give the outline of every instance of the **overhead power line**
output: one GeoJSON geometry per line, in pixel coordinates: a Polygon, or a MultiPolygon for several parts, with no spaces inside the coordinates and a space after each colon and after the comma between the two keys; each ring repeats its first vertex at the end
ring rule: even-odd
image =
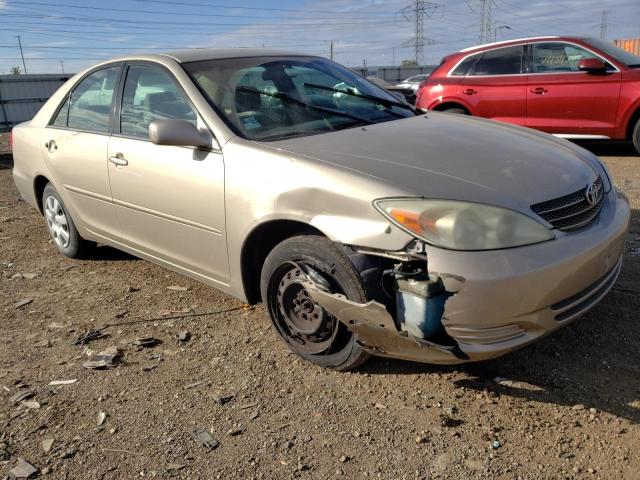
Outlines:
{"type": "MultiPolygon", "coordinates": [[[[227,5],[203,3],[191,2],[178,2],[167,0],[134,0],[137,2],[157,4],[177,5],[188,6],[226,9],[260,11],[260,10],[269,11],[291,12],[310,13],[316,13],[339,14],[343,15],[348,14],[361,15],[362,11],[348,11],[326,10],[304,9],[293,9],[273,7],[246,7],[234,5],[227,5]]],[[[378,13],[382,15],[394,15],[396,12],[369,12],[369,14],[378,13]]]]}
{"type": "MultiPolygon", "coordinates": [[[[17,0],[5,0],[5,3],[13,5],[31,5],[41,7],[49,7],[75,9],[94,11],[114,12],[125,13],[135,13],[153,15],[165,15],[195,17],[232,18],[270,19],[282,19],[282,15],[271,16],[267,15],[233,14],[229,14],[200,12],[171,11],[121,8],[63,3],[51,3],[17,0]]],[[[359,18],[374,19],[381,20],[380,16],[371,17],[366,13],[360,12],[359,18]]],[[[313,20],[335,20],[335,17],[327,18],[319,18],[315,15],[313,20]]]]}

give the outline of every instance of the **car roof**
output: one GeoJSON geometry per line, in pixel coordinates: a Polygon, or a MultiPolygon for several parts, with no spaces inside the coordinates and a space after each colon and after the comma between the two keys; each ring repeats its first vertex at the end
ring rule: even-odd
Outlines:
{"type": "Polygon", "coordinates": [[[457,53],[464,53],[487,50],[499,46],[504,46],[515,45],[523,43],[547,40],[552,39],[570,41],[583,41],[586,37],[574,36],[559,36],[547,36],[529,37],[507,40],[468,47],[461,50],[457,53]]]}
{"type": "Polygon", "coordinates": [[[181,63],[199,61],[238,58],[259,57],[284,56],[311,56],[303,54],[289,51],[260,48],[195,48],[157,54],[159,55],[170,57],[181,63]]]}

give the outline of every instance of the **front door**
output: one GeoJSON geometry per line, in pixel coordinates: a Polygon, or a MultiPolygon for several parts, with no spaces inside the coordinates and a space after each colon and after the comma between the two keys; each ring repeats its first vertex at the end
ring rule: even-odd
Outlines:
{"type": "Polygon", "coordinates": [[[108,146],[109,166],[113,199],[122,231],[121,242],[135,250],[200,279],[226,284],[230,278],[226,245],[224,201],[224,165],[222,153],[215,149],[155,145],[149,140],[148,125],[155,120],[173,118],[187,120],[199,128],[207,128],[171,74],[159,66],[147,64],[131,64],[127,68],[118,124],[108,146]]]}
{"type": "Polygon", "coordinates": [[[595,135],[612,136],[615,128],[617,111],[621,85],[621,73],[613,66],[609,64],[606,74],[592,74],[578,70],[578,63],[585,58],[601,58],[578,45],[561,42],[542,42],[531,44],[531,73],[528,78],[527,93],[527,127],[538,129],[549,133],[574,135],[595,135]]]}
{"type": "Polygon", "coordinates": [[[115,87],[122,67],[118,65],[98,70],[88,75],[77,85],[64,102],[51,124],[42,130],[41,141],[43,156],[53,175],[53,182],[63,199],[75,222],[81,230],[88,230],[99,236],[110,236],[118,228],[112,201],[108,175],[107,158],[111,113],[113,109],[115,87]]]}

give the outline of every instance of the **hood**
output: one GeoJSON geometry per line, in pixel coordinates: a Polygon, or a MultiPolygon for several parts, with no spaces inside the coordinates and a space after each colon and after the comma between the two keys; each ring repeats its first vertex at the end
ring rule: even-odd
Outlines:
{"type": "Polygon", "coordinates": [[[500,206],[531,214],[530,205],[563,196],[583,188],[600,174],[606,177],[595,156],[589,152],[566,141],[533,130],[467,116],[433,112],[425,115],[334,132],[264,143],[268,147],[365,174],[379,179],[406,192],[411,196],[469,201],[500,206]]]}

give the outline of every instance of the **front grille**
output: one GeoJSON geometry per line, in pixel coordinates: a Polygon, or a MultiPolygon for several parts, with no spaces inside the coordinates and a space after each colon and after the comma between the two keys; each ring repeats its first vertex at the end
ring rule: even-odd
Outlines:
{"type": "Polygon", "coordinates": [[[589,186],[570,194],[555,199],[532,205],[531,209],[554,227],[560,230],[569,230],[579,228],[584,226],[591,222],[598,214],[604,202],[604,186],[601,176],[594,182],[595,190],[595,202],[591,205],[587,200],[586,192],[589,186]]]}

